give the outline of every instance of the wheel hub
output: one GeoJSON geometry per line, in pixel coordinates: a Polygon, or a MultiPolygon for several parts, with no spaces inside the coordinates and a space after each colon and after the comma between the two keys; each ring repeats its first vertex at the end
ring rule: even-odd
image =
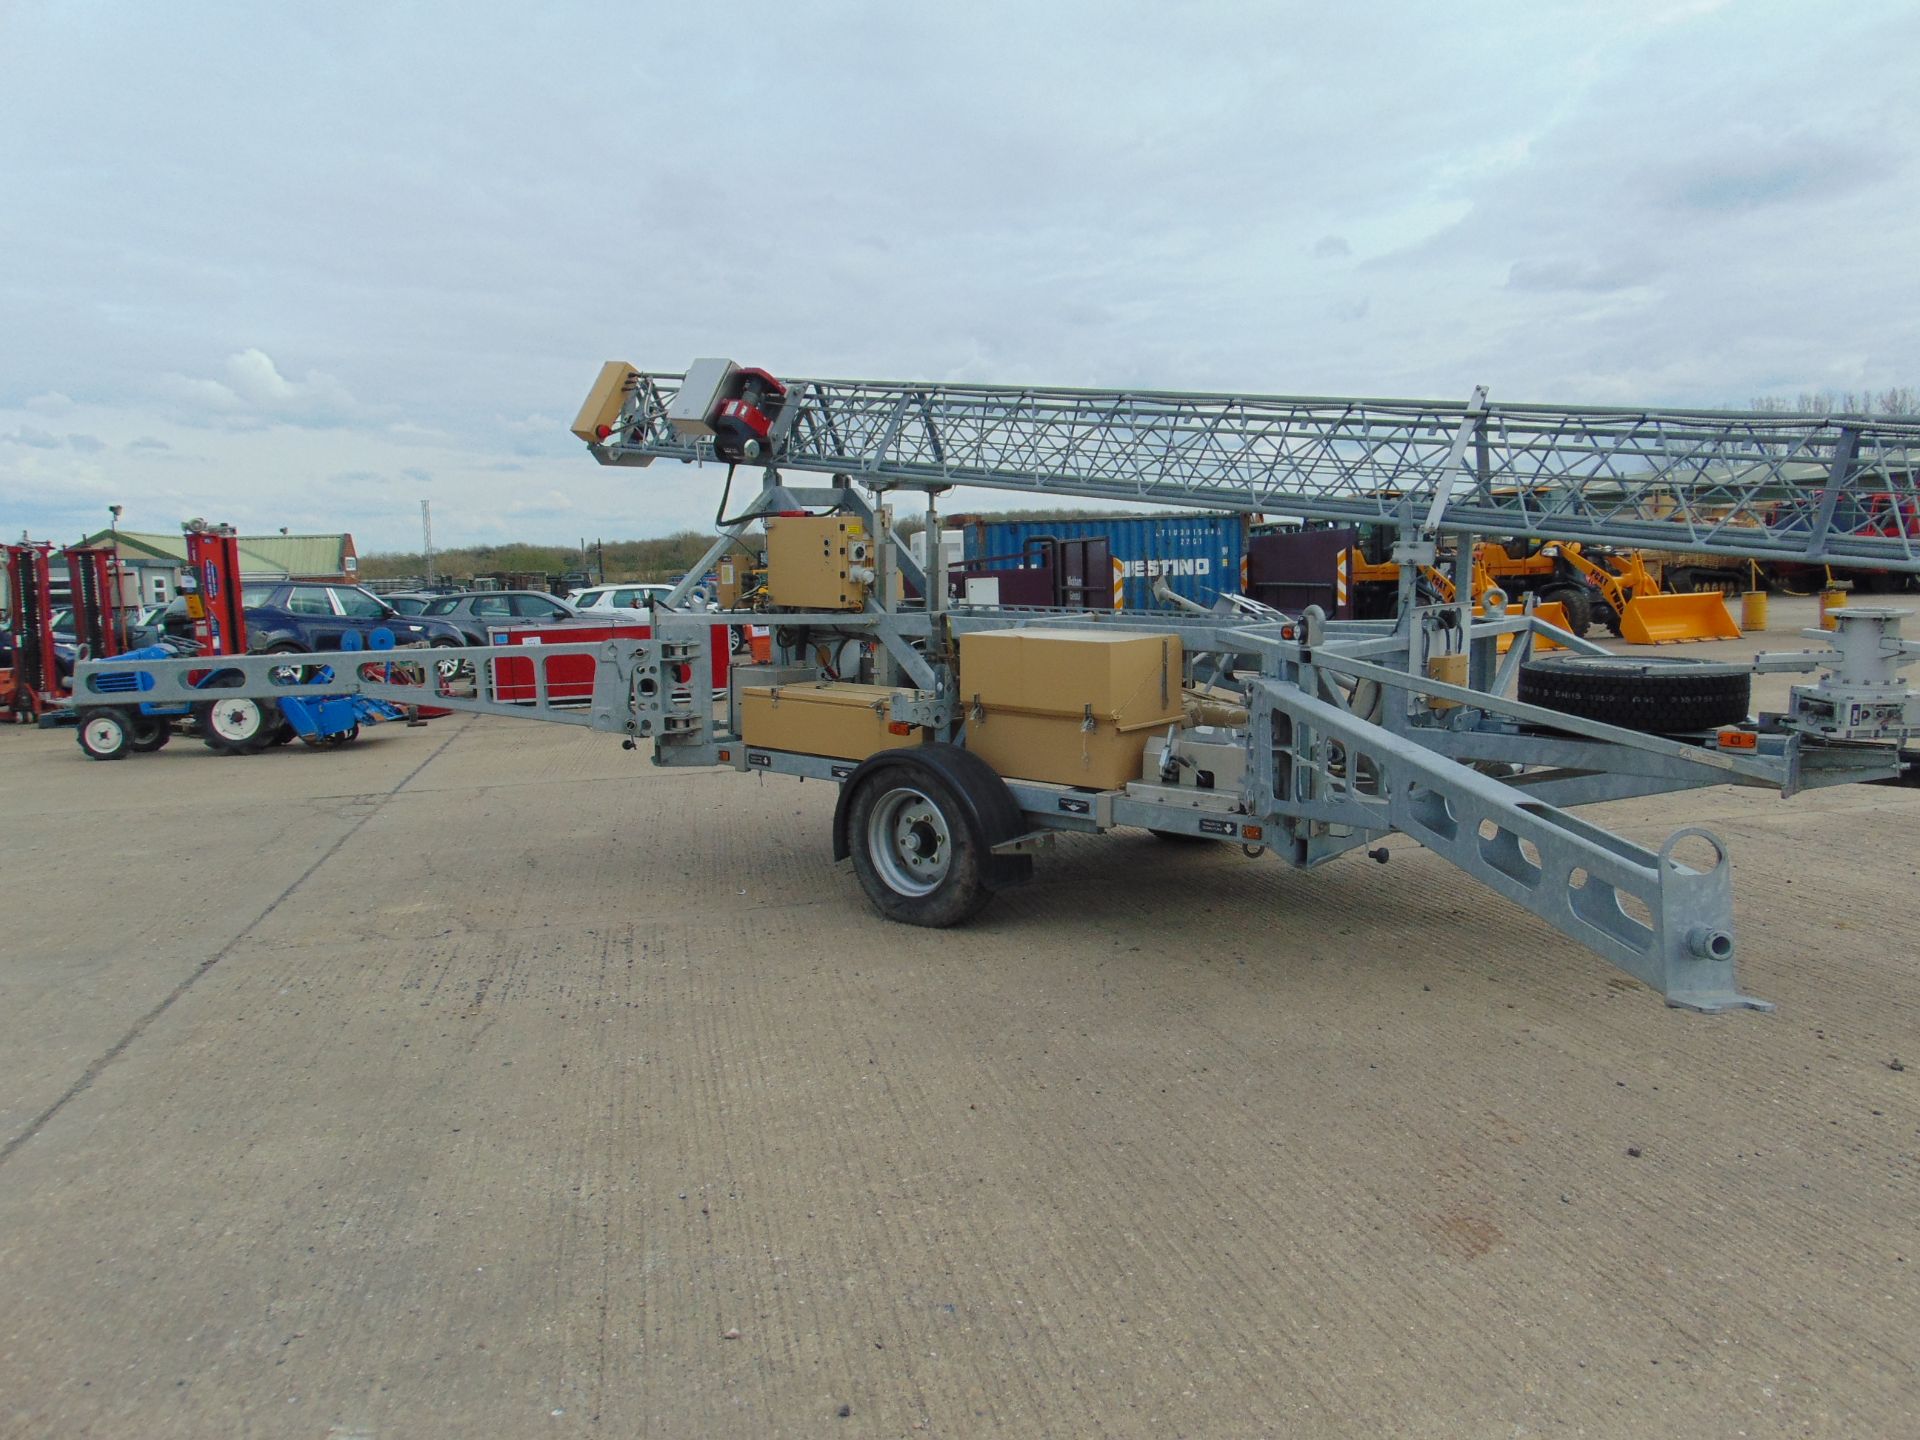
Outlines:
{"type": "Polygon", "coordinates": [[[951,837],[939,808],[926,794],[910,786],[898,786],[882,795],[872,810],[868,827],[869,851],[879,874],[888,887],[901,894],[919,896],[931,893],[946,879],[951,864],[951,837]]]}

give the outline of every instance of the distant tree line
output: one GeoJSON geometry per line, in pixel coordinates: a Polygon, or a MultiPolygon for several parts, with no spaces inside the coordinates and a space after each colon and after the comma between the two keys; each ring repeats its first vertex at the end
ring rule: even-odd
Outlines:
{"type": "MultiPolygon", "coordinates": [[[[709,532],[687,530],[661,538],[594,542],[585,548],[517,542],[436,550],[433,565],[437,577],[458,580],[503,573],[554,575],[584,572],[599,580],[603,563],[606,580],[613,582],[658,582],[684,573],[700,558],[715,537],[709,532]]],[[[425,573],[425,556],[417,550],[361,554],[359,573],[364,580],[420,579],[425,573]]],[[[1018,521],[1101,518],[1129,513],[1111,509],[1056,509],[994,512],[991,519],[1018,521]]],[[[900,496],[895,501],[896,526],[902,534],[914,534],[924,527],[924,513],[911,504],[918,497],[900,496]]],[[[758,548],[758,535],[743,536],[749,547],[758,548]]],[[[946,524],[958,517],[942,516],[946,524]]]]}
{"type": "MultiPolygon", "coordinates": [[[[458,579],[500,573],[564,574],[586,572],[598,579],[603,559],[608,581],[659,581],[684,571],[698,560],[713,538],[708,532],[685,531],[661,538],[590,543],[584,551],[578,546],[556,546],[519,542],[435,550],[434,569],[437,577],[458,579]]],[[[360,557],[360,576],[369,580],[421,577],[425,572],[425,557],[421,551],[367,553],[360,557]]]]}
{"type": "Polygon", "coordinates": [[[1920,414],[1920,390],[1902,385],[1882,390],[1801,392],[1791,400],[1780,396],[1758,397],[1749,402],[1753,410],[1765,412],[1789,412],[1823,414],[1858,414],[1909,415],[1920,414]]]}

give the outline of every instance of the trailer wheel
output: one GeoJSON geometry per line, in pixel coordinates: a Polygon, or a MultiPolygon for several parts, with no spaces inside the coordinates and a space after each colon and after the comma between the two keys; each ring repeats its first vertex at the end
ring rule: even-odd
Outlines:
{"type": "Polygon", "coordinates": [[[1739,664],[1661,657],[1551,655],[1522,666],[1517,695],[1521,702],[1646,733],[1666,734],[1695,732],[1745,720],[1751,696],[1751,671],[1739,664]]]}
{"type": "Polygon", "coordinates": [[[95,708],[82,712],[78,718],[76,739],[87,758],[104,761],[123,759],[132,749],[132,731],[125,718],[119,711],[108,708],[95,708]]]}
{"type": "Polygon", "coordinates": [[[1567,629],[1577,637],[1586,637],[1594,621],[1594,600],[1590,588],[1580,584],[1547,585],[1537,593],[1540,603],[1557,602],[1561,605],[1568,621],[1567,629]]]}
{"type": "Polygon", "coordinates": [[[243,755],[255,753],[269,744],[273,727],[265,707],[257,700],[247,697],[233,697],[201,703],[195,710],[204,742],[218,754],[243,755]]]}
{"type": "Polygon", "coordinates": [[[885,917],[899,922],[933,928],[951,927],[973,916],[992,896],[983,876],[983,845],[963,804],[944,780],[928,771],[903,765],[883,767],[867,777],[851,799],[847,822],[853,865],[864,892],[885,917]]]}

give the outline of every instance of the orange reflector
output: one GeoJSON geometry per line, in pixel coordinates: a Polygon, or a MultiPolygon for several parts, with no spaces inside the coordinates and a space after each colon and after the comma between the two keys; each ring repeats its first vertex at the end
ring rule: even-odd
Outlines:
{"type": "Polygon", "coordinates": [[[723,749],[718,752],[718,759],[722,762],[730,762],[730,751],[723,749]]]}
{"type": "Polygon", "coordinates": [[[912,734],[913,727],[909,722],[890,721],[887,728],[890,734],[901,736],[912,734]]]}
{"type": "Polygon", "coordinates": [[[1717,737],[1720,748],[1739,750],[1757,750],[1758,735],[1754,732],[1726,729],[1719,732],[1717,737]]]}
{"type": "Polygon", "coordinates": [[[1244,825],[1241,832],[1244,839],[1252,841],[1257,841],[1263,839],[1263,827],[1255,825],[1244,825]]]}

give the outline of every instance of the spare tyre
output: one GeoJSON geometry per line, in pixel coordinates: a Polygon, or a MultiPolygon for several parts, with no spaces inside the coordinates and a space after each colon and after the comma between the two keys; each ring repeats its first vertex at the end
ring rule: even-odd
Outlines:
{"type": "Polygon", "coordinates": [[[1665,657],[1552,655],[1522,665],[1517,698],[1523,703],[1646,733],[1669,734],[1707,730],[1745,720],[1750,702],[1751,672],[1745,665],[1665,657]]]}

